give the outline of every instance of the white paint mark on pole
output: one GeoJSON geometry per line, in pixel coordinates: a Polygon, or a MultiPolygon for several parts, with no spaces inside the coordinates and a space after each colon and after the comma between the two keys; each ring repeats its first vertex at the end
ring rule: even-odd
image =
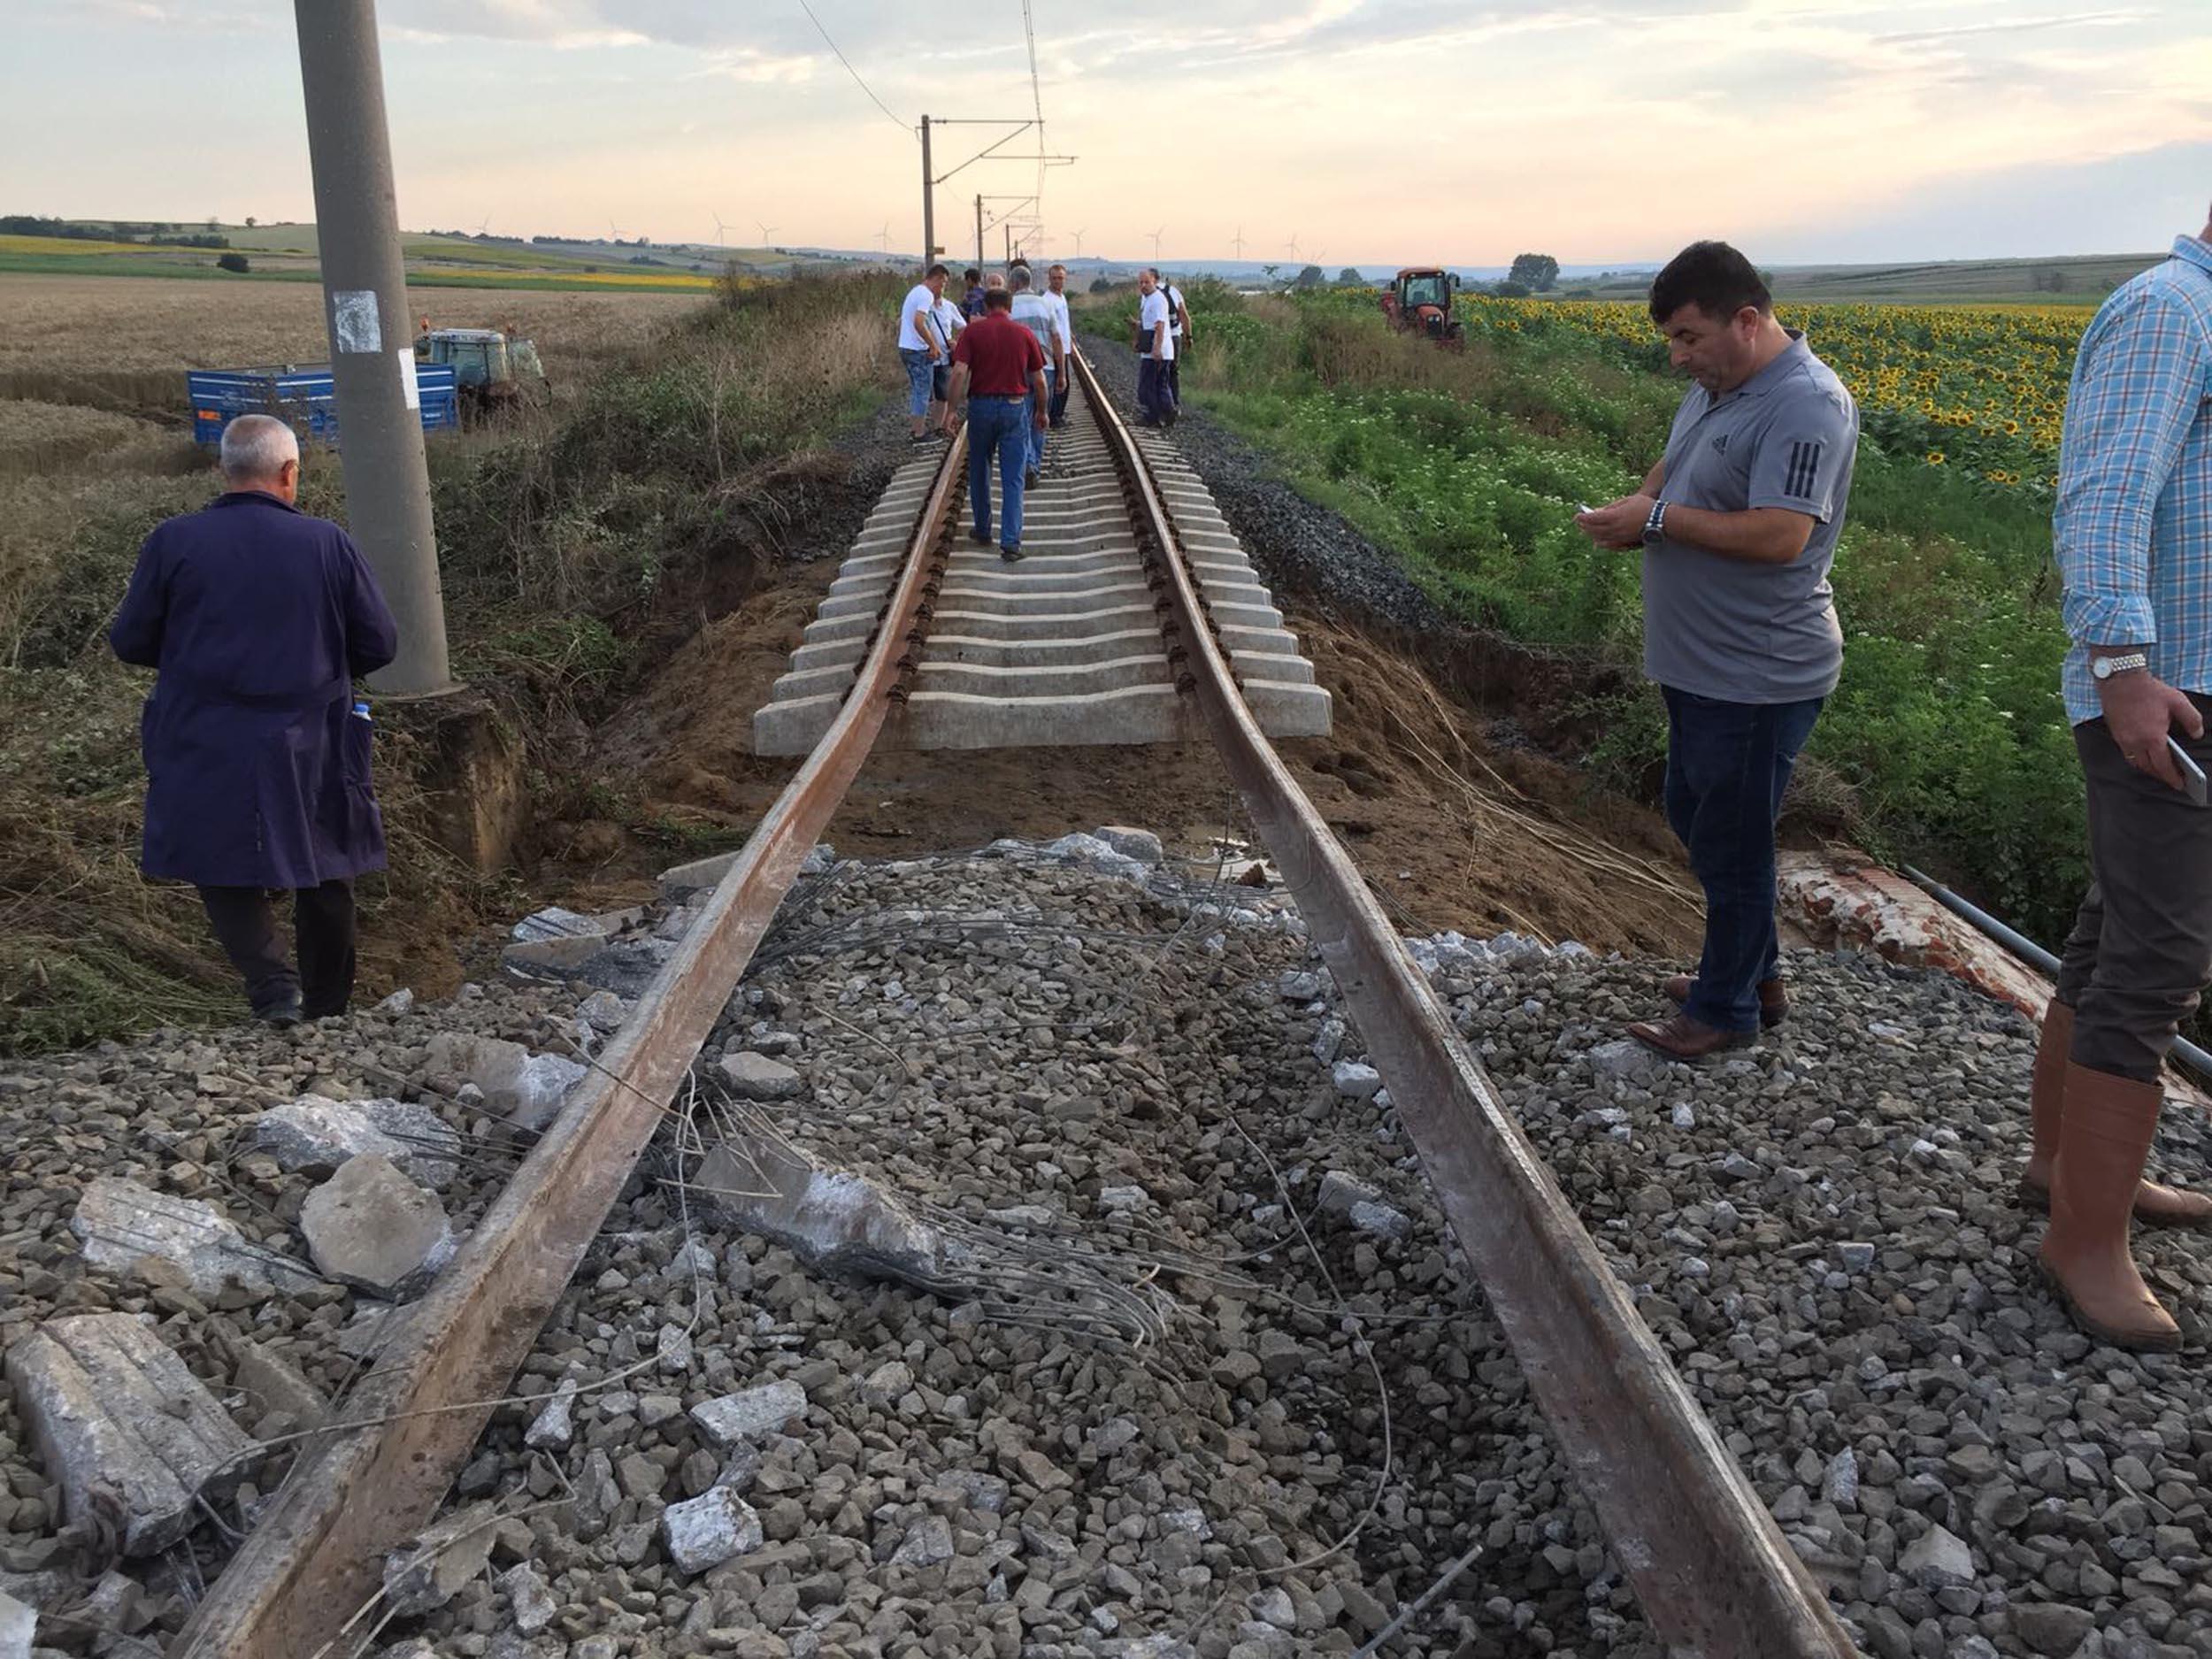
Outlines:
{"type": "Polygon", "coordinates": [[[411,347],[396,348],[395,354],[399,361],[403,402],[408,410],[419,410],[420,397],[417,370],[417,361],[411,347]]]}
{"type": "Polygon", "coordinates": [[[333,294],[334,334],[339,352],[376,354],[382,350],[380,316],[376,292],[373,290],[341,290],[333,294]]]}

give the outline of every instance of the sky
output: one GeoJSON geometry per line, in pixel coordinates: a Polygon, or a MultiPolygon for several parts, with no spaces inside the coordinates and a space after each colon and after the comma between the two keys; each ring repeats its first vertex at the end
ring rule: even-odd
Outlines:
{"type": "MultiPolygon", "coordinates": [[[[2212,3],[2200,0],[1034,0],[1035,88],[1018,0],[920,5],[861,0],[378,0],[402,225],[705,242],[800,245],[915,251],[921,243],[918,117],[1023,119],[1043,109],[1046,148],[1073,163],[982,161],[936,186],[939,242],[972,253],[975,204],[1037,219],[1032,251],[1149,257],[1186,262],[1237,255],[1299,263],[1502,265],[1528,250],[1574,265],[1652,264],[1698,236],[1726,236],[1766,265],[2148,251],[2203,225],[2212,196],[2212,3]]],[[[313,218],[291,6],[275,0],[0,0],[0,211],[107,219],[313,218]]],[[[933,134],[941,176],[1006,129],[960,126],[933,134]]]]}

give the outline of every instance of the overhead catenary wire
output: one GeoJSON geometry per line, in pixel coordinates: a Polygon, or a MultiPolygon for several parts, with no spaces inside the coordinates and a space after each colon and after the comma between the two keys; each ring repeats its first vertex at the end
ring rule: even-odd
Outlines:
{"type": "Polygon", "coordinates": [[[911,136],[915,135],[914,124],[896,114],[868,84],[828,32],[807,0],[797,0],[800,8],[855,83],[880,111],[911,136]]]}

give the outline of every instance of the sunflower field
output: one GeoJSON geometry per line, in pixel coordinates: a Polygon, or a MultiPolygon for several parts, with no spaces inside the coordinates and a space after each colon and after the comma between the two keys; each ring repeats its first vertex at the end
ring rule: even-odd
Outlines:
{"type": "MultiPolygon", "coordinates": [[[[2049,940],[2062,934],[2085,874],[2081,784],[2057,683],[2065,645],[2048,533],[2065,388],[2085,312],[2075,308],[1819,305],[1782,308],[1858,397],[1863,433],[1846,530],[1832,576],[1847,643],[1844,676],[1808,748],[1809,767],[1844,806],[1821,827],[1945,875],[2011,921],[2049,940]]],[[[1448,352],[1388,329],[1370,291],[1244,297],[1207,283],[1192,287],[1196,342],[1184,380],[1188,399],[1273,455],[1290,482],[1394,554],[1447,614],[1531,643],[1586,650],[1613,664],[1640,664],[1642,621],[1638,558],[1594,549],[1572,523],[1577,504],[1630,494],[1661,452],[1684,389],[1647,316],[1637,305],[1461,297],[1467,349],[1448,352]]],[[[1632,791],[1648,782],[1663,726],[1655,696],[1639,693],[1608,707],[1594,765],[1632,791]]]]}

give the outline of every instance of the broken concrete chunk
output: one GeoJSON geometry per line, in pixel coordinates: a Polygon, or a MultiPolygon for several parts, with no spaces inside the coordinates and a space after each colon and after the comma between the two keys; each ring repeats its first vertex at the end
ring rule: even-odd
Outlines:
{"type": "Polygon", "coordinates": [[[1338,1093],[1348,1098],[1363,1101],[1371,1099],[1383,1085],[1380,1074],[1373,1066],[1359,1062],[1338,1059],[1332,1068],[1332,1080],[1338,1093]]]}
{"type": "Polygon", "coordinates": [[[556,1055],[534,1054],[519,1044],[498,1039],[448,1032],[434,1035],[429,1046],[429,1064],[434,1071],[459,1076],[483,1091],[488,1109],[525,1128],[541,1129],[557,1115],[566,1093],[588,1069],[579,1063],[556,1055]]]}
{"type": "Polygon", "coordinates": [[[211,1203],[164,1194],[127,1179],[101,1175],[87,1185],[71,1225],[91,1264],[142,1277],[138,1264],[148,1258],[170,1263],[184,1274],[196,1295],[211,1300],[230,1282],[257,1295],[311,1288],[319,1280],[306,1267],[252,1242],[211,1203]]]}
{"type": "Polygon", "coordinates": [[[718,1143],[702,1164],[692,1187],[710,1214],[731,1225],[783,1244],[817,1271],[870,1278],[890,1278],[926,1286],[941,1284],[946,1273],[945,1246],[938,1231],[922,1221],[891,1194],[854,1173],[816,1167],[788,1147],[764,1137],[738,1135],[718,1143]]]}
{"type": "Polygon", "coordinates": [[[349,1159],[362,1153],[379,1153],[400,1166],[411,1162],[411,1150],[380,1130],[359,1107],[310,1094],[271,1109],[251,1120],[247,1128],[246,1149],[272,1157],[283,1171],[327,1177],[349,1159]]]}
{"type": "Polygon", "coordinates": [[[726,1056],[719,1064],[722,1074],[740,1098],[761,1102],[780,1102],[797,1097],[803,1091],[803,1081],[797,1070],[784,1063],[749,1050],[726,1056]]]}
{"type": "Polygon", "coordinates": [[[600,939],[619,930],[619,920],[589,916],[558,906],[550,906],[532,914],[513,926],[510,936],[518,942],[584,936],[600,939]]]}
{"type": "Polygon", "coordinates": [[[388,1300],[403,1301],[420,1294],[452,1257],[456,1246],[449,1223],[437,1198],[403,1177],[388,1159],[371,1153],[350,1159],[333,1177],[310,1193],[302,1208],[300,1225],[317,1265],[328,1277],[388,1300]]]}
{"type": "Polygon", "coordinates": [[[1116,852],[1146,864],[1159,864],[1164,856],[1164,849],[1159,837],[1150,831],[1122,826],[1102,826],[1094,832],[1094,837],[1116,852]]]}
{"type": "Polygon", "coordinates": [[[517,1630],[525,1635],[534,1635],[549,1626],[559,1610],[545,1578],[532,1563],[523,1562],[511,1568],[495,1581],[507,1594],[517,1630]]]}
{"type": "Polygon", "coordinates": [[[690,1409],[690,1416],[710,1440],[721,1448],[767,1438],[805,1413],[808,1404],[806,1392],[795,1380],[781,1379],[704,1402],[690,1409]]]}
{"type": "Polygon", "coordinates": [[[191,1530],[199,1497],[226,1495],[246,1471],[254,1443],[152,1330],[130,1315],[81,1315],[50,1321],[7,1351],[5,1371],[48,1473],[62,1486],[67,1517],[111,1527],[125,1555],[153,1554],[181,1540],[191,1530]]]}
{"type": "Polygon", "coordinates": [[[405,1160],[394,1159],[419,1184],[439,1189],[448,1187],[459,1173],[456,1160],[461,1152],[461,1136],[430,1105],[387,1098],[357,1102],[359,1109],[380,1132],[400,1144],[409,1154],[405,1160]]]}
{"type": "Polygon", "coordinates": [[[329,1405],[320,1391],[293,1365],[273,1350],[250,1340],[240,1340],[234,1345],[232,1386],[249,1396],[250,1416],[257,1419],[273,1412],[288,1414],[300,1429],[318,1429],[328,1419],[329,1405]]]}
{"type": "Polygon", "coordinates": [[[484,1570],[497,1536],[495,1505],[479,1502],[424,1531],[407,1545],[388,1554],[383,1578],[387,1611],[399,1617],[414,1617],[444,1606],[462,1587],[484,1570]]]}
{"type": "Polygon", "coordinates": [[[619,1028],[628,1017],[630,1009],[627,1000],[610,990],[594,991],[577,1006],[577,1017],[603,1033],[611,1033],[619,1028]]]}
{"type": "Polygon", "coordinates": [[[751,1506],[730,1486],[717,1486],[698,1498],[670,1506],[662,1515],[664,1536],[672,1562],[683,1572],[696,1574],[761,1548],[764,1537],[762,1523],[751,1506]]]}
{"type": "Polygon", "coordinates": [[[415,995],[410,987],[401,987],[376,1004],[373,1011],[396,1017],[404,1016],[411,1012],[416,1001],[415,995]]]}

